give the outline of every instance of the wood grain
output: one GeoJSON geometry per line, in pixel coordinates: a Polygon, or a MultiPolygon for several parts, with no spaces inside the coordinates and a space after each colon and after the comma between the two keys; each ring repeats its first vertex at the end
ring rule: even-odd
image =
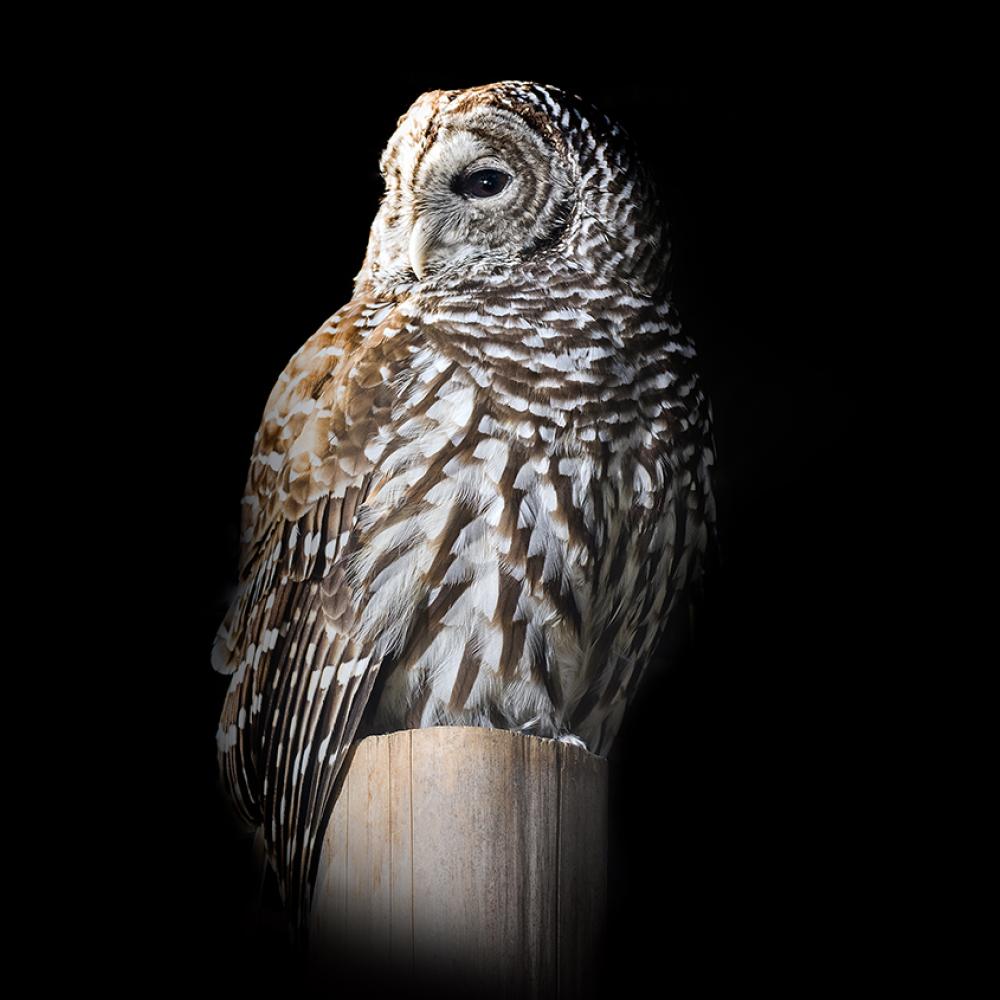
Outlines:
{"type": "Polygon", "coordinates": [[[335,981],[337,961],[348,955],[356,965],[447,985],[448,989],[514,997],[581,996],[593,982],[606,904],[607,762],[575,746],[499,730],[467,727],[437,727],[370,737],[357,743],[324,840],[310,935],[310,954],[327,961],[323,973],[335,981]]]}

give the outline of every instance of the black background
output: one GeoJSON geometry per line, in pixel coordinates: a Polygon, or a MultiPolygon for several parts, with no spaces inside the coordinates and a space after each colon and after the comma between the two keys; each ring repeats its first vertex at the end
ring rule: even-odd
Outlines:
{"type": "Polygon", "coordinates": [[[251,892],[245,858],[215,783],[215,727],[228,679],[211,672],[208,651],[236,579],[239,503],[254,433],[273,382],[293,351],[349,297],[381,190],[376,162],[399,117],[422,91],[512,78],[554,83],[588,98],[624,124],[655,173],[672,235],[674,297],[683,324],[698,345],[704,381],[715,405],[723,563],[711,580],[694,639],[674,634],[629,715],[612,756],[611,905],[606,953],[617,987],[638,987],[651,973],[662,986],[692,976],[706,985],[734,978],[766,982],[788,974],[790,956],[830,971],[869,943],[841,912],[869,892],[871,817],[880,793],[864,764],[871,685],[857,651],[867,626],[871,519],[864,497],[870,448],[856,344],[873,333],[859,271],[865,250],[856,191],[880,125],[853,53],[808,47],[757,49],[737,59],[704,43],[694,56],[682,38],[657,40],[616,61],[517,48],[507,56],[454,61],[438,55],[386,61],[377,72],[359,72],[360,56],[314,44],[242,46],[220,36],[199,43],[192,35],[162,72],[145,73],[133,102],[125,79],[109,84],[122,130],[122,154],[111,173],[125,195],[125,232],[136,235],[134,315],[158,333],[155,342],[130,346],[154,361],[133,387],[157,399],[156,444],[137,461],[160,561],[155,580],[130,592],[143,668],[130,674],[130,706],[104,736],[112,751],[127,746],[103,781],[109,805],[122,819],[97,882],[125,966],[183,982],[197,968],[198,986],[262,992],[287,972],[277,938],[249,936],[238,921],[251,892]]]}

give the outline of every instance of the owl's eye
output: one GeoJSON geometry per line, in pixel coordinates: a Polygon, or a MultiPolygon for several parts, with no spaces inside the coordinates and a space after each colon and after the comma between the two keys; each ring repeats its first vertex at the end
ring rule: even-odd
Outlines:
{"type": "Polygon", "coordinates": [[[455,186],[456,192],[466,197],[479,198],[489,198],[499,193],[506,187],[510,180],[510,175],[495,169],[483,169],[457,178],[455,186]]]}

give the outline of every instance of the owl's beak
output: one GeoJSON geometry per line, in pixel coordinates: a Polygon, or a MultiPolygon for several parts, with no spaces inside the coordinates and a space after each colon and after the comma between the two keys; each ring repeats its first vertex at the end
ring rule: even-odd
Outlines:
{"type": "Polygon", "coordinates": [[[419,217],[415,222],[411,234],[408,251],[411,266],[418,280],[423,280],[427,272],[427,266],[433,242],[430,229],[423,217],[419,217]]]}
{"type": "Polygon", "coordinates": [[[446,225],[428,221],[428,215],[418,215],[411,231],[408,250],[411,266],[418,280],[422,280],[429,273],[441,264],[445,258],[451,259],[458,245],[456,236],[449,231],[446,225]]]}

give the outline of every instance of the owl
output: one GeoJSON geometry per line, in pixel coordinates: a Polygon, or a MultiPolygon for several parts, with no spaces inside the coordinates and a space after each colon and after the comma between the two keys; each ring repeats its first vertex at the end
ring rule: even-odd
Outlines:
{"type": "Polygon", "coordinates": [[[606,756],[665,625],[688,584],[700,575],[715,523],[711,413],[688,336],[682,334],[667,288],[668,240],[653,184],[624,129],[590,104],[553,86],[506,80],[481,87],[423,93],[401,118],[379,161],[385,188],[351,298],[302,345],[277,379],[254,442],[242,508],[238,589],[214,640],[212,666],[231,677],[216,735],[221,783],[247,826],[262,826],[266,852],[294,926],[306,926],[322,837],[351,741],[368,732],[451,725],[495,727],[576,744],[606,756]]]}

